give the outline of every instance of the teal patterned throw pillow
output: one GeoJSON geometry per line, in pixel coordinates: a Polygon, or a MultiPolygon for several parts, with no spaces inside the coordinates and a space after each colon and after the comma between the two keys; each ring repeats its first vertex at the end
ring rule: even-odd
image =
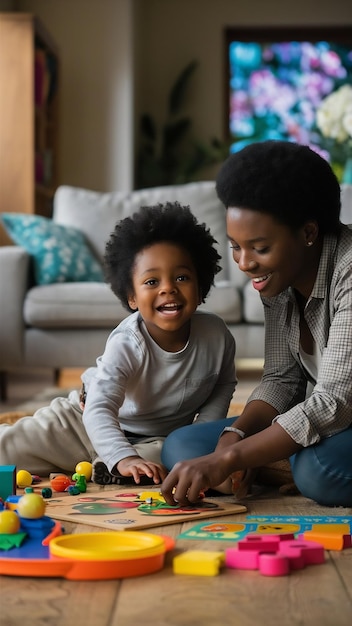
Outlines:
{"type": "Polygon", "coordinates": [[[33,259],[34,265],[34,271],[36,283],[41,285],[62,282],[95,281],[100,282],[104,280],[102,267],[94,256],[87,244],[83,233],[76,228],[63,226],[55,223],[50,219],[32,214],[2,213],[1,218],[7,233],[14,242],[25,249],[33,259]]]}

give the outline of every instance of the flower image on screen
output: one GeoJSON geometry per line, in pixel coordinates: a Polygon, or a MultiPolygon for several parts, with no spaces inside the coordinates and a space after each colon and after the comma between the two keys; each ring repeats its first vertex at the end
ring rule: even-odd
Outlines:
{"type": "Polygon", "coordinates": [[[337,152],[344,147],[323,136],[317,125],[317,111],[324,99],[343,85],[352,85],[352,28],[350,35],[343,29],[343,37],[337,36],[335,41],[333,30],[329,38],[300,39],[281,37],[279,30],[274,38],[266,39],[254,32],[251,39],[248,31],[243,39],[237,31],[227,31],[228,77],[228,127],[231,143],[231,151],[237,151],[249,143],[269,139],[288,140],[308,145],[330,161],[343,161],[343,155],[337,152]],[[351,35],[351,44],[346,43],[351,35]]]}

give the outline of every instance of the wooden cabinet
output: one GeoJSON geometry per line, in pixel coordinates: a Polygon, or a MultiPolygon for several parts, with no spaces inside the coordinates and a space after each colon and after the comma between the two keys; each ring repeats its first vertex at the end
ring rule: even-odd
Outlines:
{"type": "MultiPolygon", "coordinates": [[[[59,85],[59,57],[56,45],[38,19],[29,14],[0,12],[0,212],[35,213],[50,217],[52,212],[52,201],[55,189],[58,185],[58,107],[59,85]]],[[[0,243],[6,242],[6,236],[2,230],[0,234],[0,243]]]]}

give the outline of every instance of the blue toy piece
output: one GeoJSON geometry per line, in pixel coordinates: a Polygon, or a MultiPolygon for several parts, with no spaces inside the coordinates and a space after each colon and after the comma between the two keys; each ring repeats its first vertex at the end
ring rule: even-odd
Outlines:
{"type": "Polygon", "coordinates": [[[0,498],[5,501],[8,496],[16,494],[16,465],[2,465],[0,468],[0,498]]]}
{"type": "Polygon", "coordinates": [[[46,487],[41,490],[41,494],[44,499],[48,499],[52,497],[52,489],[48,487],[46,487]]]}
{"type": "Polygon", "coordinates": [[[67,487],[67,492],[71,495],[78,495],[81,493],[80,489],[78,485],[69,485],[71,486],[67,487]]]}

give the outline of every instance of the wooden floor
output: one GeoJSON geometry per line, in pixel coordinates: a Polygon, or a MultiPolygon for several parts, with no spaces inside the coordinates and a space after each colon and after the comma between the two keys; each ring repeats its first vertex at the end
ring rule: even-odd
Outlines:
{"type": "MultiPolygon", "coordinates": [[[[196,522],[189,522],[151,529],[150,532],[170,535],[176,539],[176,549],[166,556],[165,567],[159,572],[145,576],[120,580],[85,582],[79,582],[60,579],[0,577],[0,626],[139,626],[268,626],[276,623],[282,626],[350,626],[352,622],[352,549],[336,552],[326,552],[326,563],[299,570],[280,578],[265,577],[254,571],[239,571],[224,569],[215,577],[175,576],[172,570],[172,558],[177,554],[188,549],[221,550],[233,546],[233,542],[177,539],[180,532],[192,527],[196,522]]],[[[255,489],[255,495],[244,501],[248,512],[228,517],[231,521],[246,521],[246,515],[352,515],[352,509],[320,507],[313,502],[300,496],[286,496],[279,494],[278,489],[262,488],[255,489]]],[[[97,532],[96,527],[65,522],[65,533],[97,532]]],[[[240,401],[255,381],[242,375],[240,389],[236,400],[240,401]]],[[[21,385],[12,382],[12,393],[24,402],[26,393],[21,385]]],[[[38,381],[30,387],[33,393],[40,386],[38,381]]],[[[97,486],[90,484],[89,491],[98,490],[97,486]]]]}
{"type": "MultiPolygon", "coordinates": [[[[352,622],[352,549],[326,552],[326,563],[295,571],[284,577],[264,577],[259,572],[222,569],[218,576],[212,577],[173,575],[172,560],[175,555],[188,549],[221,550],[234,545],[234,542],[177,539],[180,532],[192,527],[196,522],[190,522],[155,528],[148,531],[158,534],[168,534],[176,539],[176,549],[167,555],[164,568],[155,574],[119,580],[81,582],[56,579],[0,577],[1,602],[0,625],[5,626],[21,625],[32,626],[134,626],[252,626],[278,624],[282,626],[350,626],[352,622]]],[[[232,521],[245,521],[247,514],[294,515],[352,514],[352,509],[330,509],[321,507],[300,496],[282,496],[276,491],[265,490],[245,502],[249,512],[226,518],[232,521]]],[[[98,532],[96,527],[64,522],[65,533],[98,532]]],[[[89,491],[98,489],[91,484],[89,491]]]]}

